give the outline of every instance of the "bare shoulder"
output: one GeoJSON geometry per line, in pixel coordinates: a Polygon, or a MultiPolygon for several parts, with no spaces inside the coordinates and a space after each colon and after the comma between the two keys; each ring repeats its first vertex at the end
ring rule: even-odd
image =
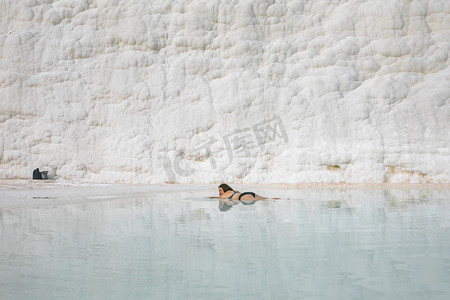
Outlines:
{"type": "Polygon", "coordinates": [[[222,199],[227,199],[233,194],[228,191],[224,193],[217,198],[222,199]]]}

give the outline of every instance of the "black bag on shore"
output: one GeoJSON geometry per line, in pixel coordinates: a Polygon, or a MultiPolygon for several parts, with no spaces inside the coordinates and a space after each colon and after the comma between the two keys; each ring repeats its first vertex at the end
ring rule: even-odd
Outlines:
{"type": "Polygon", "coordinates": [[[33,173],[33,179],[42,179],[42,176],[39,170],[39,168],[38,168],[34,170],[33,173]]]}

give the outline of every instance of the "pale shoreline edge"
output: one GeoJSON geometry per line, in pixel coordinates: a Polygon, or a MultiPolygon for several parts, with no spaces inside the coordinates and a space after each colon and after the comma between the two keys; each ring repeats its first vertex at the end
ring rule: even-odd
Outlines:
{"type": "MultiPolygon", "coordinates": [[[[52,188],[77,187],[105,187],[109,186],[122,187],[169,187],[194,186],[198,187],[203,186],[215,186],[221,183],[173,183],[151,184],[116,183],[98,182],[80,182],[60,180],[53,180],[11,179],[0,179],[0,190],[18,189],[23,190],[28,190],[52,188]]],[[[228,184],[238,186],[264,186],[272,188],[329,188],[387,188],[434,188],[438,189],[443,188],[450,188],[450,183],[447,184],[443,183],[343,183],[313,183],[315,182],[307,183],[239,183],[237,182],[228,184]]]]}

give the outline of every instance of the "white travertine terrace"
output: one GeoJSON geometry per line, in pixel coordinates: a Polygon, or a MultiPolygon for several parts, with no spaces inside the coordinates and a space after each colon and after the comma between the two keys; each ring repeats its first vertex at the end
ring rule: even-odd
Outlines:
{"type": "Polygon", "coordinates": [[[145,183],[181,182],[186,183],[218,182],[341,183],[450,183],[450,67],[450,0],[411,1],[390,0],[244,1],[195,0],[191,1],[101,0],[1,0],[0,5],[0,178],[29,178],[35,167],[49,170],[51,176],[73,181],[145,183]]]}

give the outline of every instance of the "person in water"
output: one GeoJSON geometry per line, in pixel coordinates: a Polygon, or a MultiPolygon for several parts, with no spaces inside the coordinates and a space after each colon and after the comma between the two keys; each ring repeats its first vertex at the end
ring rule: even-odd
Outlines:
{"type": "Polygon", "coordinates": [[[219,204],[219,209],[224,211],[230,209],[234,205],[241,203],[245,205],[250,205],[255,203],[255,201],[259,200],[268,199],[252,192],[247,192],[241,193],[232,189],[229,185],[225,184],[221,184],[218,188],[219,192],[219,197],[210,197],[211,199],[215,198],[222,199],[219,204]]]}

